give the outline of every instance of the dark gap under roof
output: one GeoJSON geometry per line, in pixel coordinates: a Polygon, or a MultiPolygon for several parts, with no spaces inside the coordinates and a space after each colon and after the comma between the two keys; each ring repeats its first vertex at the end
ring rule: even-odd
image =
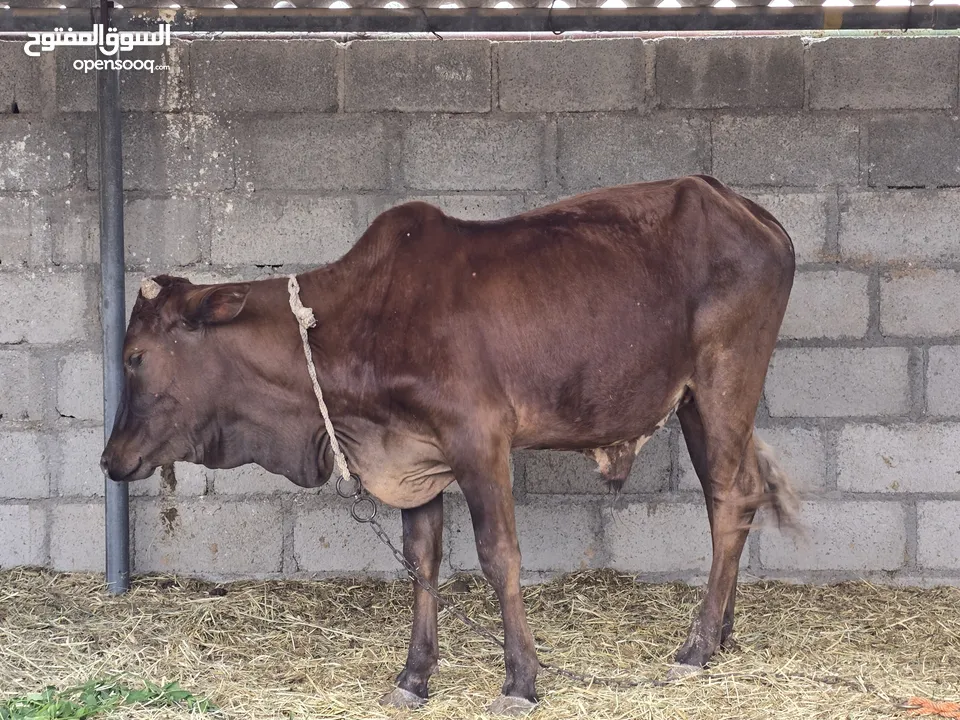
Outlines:
{"type": "MultiPolygon", "coordinates": [[[[860,30],[954,30],[960,27],[960,5],[945,3],[959,0],[917,0],[910,6],[889,5],[910,0],[825,0],[830,3],[851,2],[848,6],[824,6],[824,0],[776,0],[780,3],[792,2],[793,7],[770,7],[771,0],[732,0],[737,7],[715,7],[716,0],[679,0],[680,7],[656,7],[664,0],[613,0],[627,7],[598,7],[606,0],[564,0],[569,8],[550,8],[550,0],[506,0],[514,7],[494,7],[505,0],[392,0],[352,0],[344,0],[350,8],[330,9],[332,0],[119,0],[120,8],[113,10],[114,26],[121,30],[155,29],[159,23],[170,23],[172,32],[213,32],[454,33],[525,33],[573,31],[594,32],[694,32],[860,30]]],[[[91,8],[89,0],[0,0],[0,33],[51,31],[55,28],[89,30],[99,15],[99,8],[91,8]]]]}

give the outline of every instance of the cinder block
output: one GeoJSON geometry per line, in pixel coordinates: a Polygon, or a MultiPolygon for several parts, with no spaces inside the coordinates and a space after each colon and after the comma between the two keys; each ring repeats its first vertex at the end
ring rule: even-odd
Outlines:
{"type": "Polygon", "coordinates": [[[99,263],[99,202],[97,193],[80,190],[41,195],[32,208],[32,232],[36,242],[50,248],[53,264],[58,266],[74,264],[99,263]]]}
{"type": "Polygon", "coordinates": [[[499,78],[499,108],[508,112],[569,112],[637,109],[644,104],[645,80],[644,45],[640,38],[614,38],[578,40],[502,42],[497,44],[497,62],[499,78]]]}
{"type": "Polygon", "coordinates": [[[758,203],[776,217],[790,236],[794,246],[797,264],[823,261],[827,227],[828,200],[827,195],[815,193],[754,193],[746,191],[744,195],[758,203]]]}
{"type": "Polygon", "coordinates": [[[918,503],[918,562],[921,567],[928,568],[960,569],[960,523],[956,522],[960,514],[960,501],[930,501],[918,503]]]}
{"type": "MultiPolygon", "coordinates": [[[[128,266],[154,267],[167,271],[174,267],[198,263],[201,258],[201,238],[209,232],[207,219],[209,211],[206,199],[193,197],[153,198],[129,198],[125,199],[124,216],[125,259],[128,266]]],[[[60,263],[99,263],[99,221],[95,219],[94,231],[71,233],[73,239],[65,243],[56,243],[60,263]]],[[[54,221],[66,224],[72,222],[59,214],[54,221]]],[[[79,213],[97,212],[92,208],[79,207],[79,213]]],[[[76,199],[75,204],[82,204],[84,199],[76,199]]]]}
{"type": "Polygon", "coordinates": [[[868,182],[871,187],[931,187],[960,185],[960,118],[953,114],[929,113],[903,113],[875,118],[868,124],[868,182]]]}
{"type": "Polygon", "coordinates": [[[352,198],[326,198],[262,196],[258,194],[240,199],[229,199],[220,210],[223,215],[216,224],[211,251],[213,262],[217,264],[318,264],[330,262],[339,258],[353,245],[360,235],[355,202],[352,198]]]}
{"type": "Polygon", "coordinates": [[[0,505],[0,569],[7,569],[20,566],[39,566],[45,564],[44,547],[46,532],[46,509],[37,506],[12,504],[10,505],[0,505]]]}
{"type": "Polygon", "coordinates": [[[384,121],[375,115],[361,117],[304,115],[257,117],[237,124],[238,184],[249,189],[314,190],[330,191],[383,189],[389,185],[389,170],[387,160],[388,133],[384,121]]]}
{"type": "Polygon", "coordinates": [[[159,468],[148,478],[130,484],[130,496],[155,496],[159,495],[185,497],[196,497],[205,495],[208,475],[214,471],[209,470],[203,466],[184,462],[176,462],[174,466],[174,477],[172,483],[162,477],[162,472],[159,468]]]}
{"type": "Polygon", "coordinates": [[[44,395],[48,380],[45,376],[39,359],[28,351],[12,349],[0,351],[0,420],[13,421],[34,421],[41,420],[43,415],[44,395]]]}
{"type": "Polygon", "coordinates": [[[842,117],[823,117],[797,114],[784,116],[765,116],[721,117],[715,121],[713,131],[713,174],[727,183],[762,186],[826,186],[836,184],[855,184],[858,178],[859,127],[856,118],[842,117]]]}
{"type": "Polygon", "coordinates": [[[486,40],[452,40],[442,42],[398,40],[353,41],[347,46],[345,56],[345,109],[350,112],[382,110],[408,112],[488,112],[491,107],[491,43],[486,40]]]}
{"type": "Polygon", "coordinates": [[[759,533],[761,565],[765,568],[796,571],[809,570],[845,570],[854,573],[878,570],[896,570],[906,563],[906,536],[904,508],[897,502],[861,501],[827,502],[802,502],[799,518],[807,533],[807,539],[797,540],[789,535],[776,532],[759,533]]]}
{"type": "Polygon", "coordinates": [[[3,298],[4,312],[0,319],[0,343],[16,344],[21,342],[38,343],[52,343],[72,341],[88,336],[97,318],[89,318],[86,309],[86,291],[83,274],[70,272],[32,272],[14,274],[0,273],[0,298],[3,298]]]}
{"type": "Polygon", "coordinates": [[[197,110],[215,112],[278,112],[335,111],[337,107],[337,44],[330,40],[251,41],[245,40],[193,41],[190,52],[190,65],[193,81],[192,106],[197,110]]]}
{"type": "Polygon", "coordinates": [[[100,355],[92,352],[64,354],[58,361],[58,378],[56,408],[59,416],[84,420],[103,420],[103,378],[102,359],[100,355]]]}
{"type": "MultiPolygon", "coordinates": [[[[569,494],[605,494],[610,492],[606,482],[599,472],[595,461],[578,452],[538,451],[525,451],[516,454],[523,470],[526,491],[530,493],[569,494]]],[[[670,431],[660,430],[645,444],[636,458],[631,472],[623,489],[623,493],[660,492],[669,488],[671,463],[669,448],[670,431]]]]}
{"type": "Polygon", "coordinates": [[[75,139],[65,127],[55,120],[41,119],[34,115],[0,115],[0,191],[38,192],[66,188],[71,181],[73,163],[77,152],[75,139]]]}
{"type": "Polygon", "coordinates": [[[50,565],[52,570],[74,572],[103,572],[105,565],[105,537],[104,526],[105,522],[104,507],[102,503],[91,504],[60,504],[51,508],[52,516],[50,546],[50,565]]]}
{"type": "MultiPolygon", "coordinates": [[[[69,427],[60,431],[57,441],[60,452],[60,466],[58,472],[59,495],[63,497],[103,497],[105,480],[98,464],[105,445],[104,432],[102,426],[91,427],[69,427]]],[[[161,494],[183,496],[202,496],[206,489],[206,468],[186,463],[175,463],[175,474],[176,484],[172,487],[166,486],[161,490],[161,471],[157,470],[150,478],[128,484],[130,496],[153,496],[161,494]]]]}
{"type": "Polygon", "coordinates": [[[736,107],[761,108],[802,108],[804,97],[803,55],[804,51],[802,39],[797,37],[761,38],[663,39],[656,46],[656,83],[661,104],[668,107],[687,108],[713,108],[736,107]]]}
{"type": "Polygon", "coordinates": [[[625,572],[675,572],[708,570],[712,560],[712,544],[705,504],[699,501],[686,503],[634,503],[622,508],[605,507],[601,509],[604,526],[604,544],[608,554],[610,567],[625,572]]]}
{"type": "MultiPolygon", "coordinates": [[[[214,191],[232,188],[235,183],[234,158],[234,129],[228,119],[218,116],[183,113],[125,113],[122,120],[123,146],[123,180],[125,190],[163,191],[193,195],[200,191],[214,191]]],[[[87,138],[87,183],[90,188],[98,188],[99,147],[96,123],[89,123],[87,138]]]]}
{"type": "Polygon", "coordinates": [[[938,191],[896,191],[849,194],[842,199],[840,210],[839,233],[840,254],[843,259],[867,262],[918,261],[960,262],[960,247],[956,227],[956,210],[960,203],[960,192],[953,190],[938,191]]]}
{"type": "MultiPolygon", "coordinates": [[[[395,573],[402,569],[389,550],[376,536],[370,528],[353,520],[348,509],[342,503],[332,502],[328,505],[314,501],[308,502],[299,501],[294,529],[294,553],[297,569],[301,571],[355,574],[372,572],[395,573]]],[[[400,547],[401,529],[400,511],[382,506],[378,519],[391,539],[400,547]]]]}
{"type": "MultiPolygon", "coordinates": [[[[803,428],[763,428],[757,430],[757,435],[772,447],[783,469],[790,479],[795,490],[799,492],[816,492],[824,489],[826,463],[824,442],[819,430],[803,428]]],[[[681,490],[701,490],[701,484],[693,468],[685,442],[681,439],[680,458],[680,481],[679,486],[681,490]]]]}
{"type": "MultiPolygon", "coordinates": [[[[172,38],[170,47],[137,47],[123,54],[123,60],[153,64],[153,73],[146,69],[132,69],[120,72],[120,101],[122,110],[143,111],[178,111],[186,107],[189,79],[188,54],[189,42],[172,38]]],[[[78,61],[95,60],[97,56],[95,48],[61,47],[54,55],[56,78],[56,106],[62,112],[97,112],[97,74],[94,68],[86,72],[74,66],[78,61]]]]}
{"type": "Polygon", "coordinates": [[[928,413],[932,415],[960,416],[960,346],[937,346],[929,348],[929,359],[927,371],[926,405],[928,413]]]}
{"type": "Polygon", "coordinates": [[[934,492],[960,493],[960,424],[915,424],[888,426],[870,425],[846,425],[841,432],[838,444],[838,489],[860,492],[894,493],[934,492]]]}
{"type": "Polygon", "coordinates": [[[527,209],[524,196],[520,194],[508,195],[448,194],[446,195],[412,195],[399,198],[379,197],[370,197],[363,202],[361,214],[365,219],[364,226],[369,225],[380,213],[407,202],[417,200],[433,204],[450,216],[466,220],[493,220],[509,217],[520,213],[527,209]]]}
{"type": "Polygon", "coordinates": [[[954,335],[960,333],[960,272],[949,270],[916,270],[882,277],[880,287],[880,330],[885,335],[916,336],[930,337],[954,335]]]}
{"type": "Polygon", "coordinates": [[[37,200],[30,197],[0,197],[0,267],[7,270],[30,264],[33,259],[31,213],[31,207],[37,200]]]}
{"type": "Polygon", "coordinates": [[[49,462],[45,440],[37,431],[21,430],[0,431],[0,498],[40,498],[49,496],[49,462]]]}
{"type": "Polygon", "coordinates": [[[15,105],[18,113],[33,113],[42,110],[42,101],[40,77],[42,64],[39,58],[31,58],[24,53],[22,41],[0,41],[0,113],[12,113],[15,105]]]}
{"type": "Polygon", "coordinates": [[[196,198],[144,198],[127,201],[125,211],[125,239],[128,244],[126,259],[127,265],[151,265],[166,268],[191,264],[199,262],[201,257],[201,236],[204,230],[203,223],[204,201],[196,198]]]}
{"type": "Polygon", "coordinates": [[[558,157],[560,180],[563,188],[574,191],[613,185],[672,178],[706,171],[710,156],[707,124],[701,120],[670,114],[640,116],[590,114],[562,117],[558,121],[559,142],[558,157]]]}
{"type": "MultiPolygon", "coordinates": [[[[571,571],[603,566],[602,537],[599,512],[596,504],[579,499],[552,499],[538,498],[536,505],[520,505],[515,508],[522,570],[530,572],[547,571],[571,571]]],[[[449,516],[445,530],[449,538],[448,545],[450,566],[457,571],[479,571],[480,567],[470,515],[465,503],[448,503],[445,512],[449,516]]]]}
{"type": "Polygon", "coordinates": [[[172,503],[167,500],[151,500],[138,501],[134,523],[136,556],[135,565],[136,572],[157,572],[189,574],[209,578],[235,574],[251,578],[281,571],[282,551],[282,515],[280,505],[266,501],[250,502],[236,502],[209,499],[172,503]]]}
{"type": "Polygon", "coordinates": [[[956,104],[958,55],[960,48],[957,38],[913,38],[871,37],[841,38],[836,37],[811,44],[808,49],[809,83],[809,105],[811,109],[895,109],[950,108],[956,104]]]}
{"type": "Polygon", "coordinates": [[[867,290],[869,276],[864,273],[840,270],[800,272],[796,274],[787,309],[780,332],[780,338],[827,338],[862,337],[868,329],[869,311],[869,300],[867,290]]]}
{"type": "Polygon", "coordinates": [[[526,209],[523,196],[519,195],[502,196],[478,195],[469,195],[459,194],[450,195],[431,196],[423,199],[436,205],[448,215],[465,220],[493,220],[506,218],[519,214],[526,209]]]}
{"type": "Polygon", "coordinates": [[[774,353],[767,376],[765,392],[770,414],[774,417],[852,417],[902,414],[910,409],[909,379],[907,370],[908,352],[907,348],[886,347],[857,349],[839,348],[781,348],[774,353]]]}
{"type": "Polygon", "coordinates": [[[64,497],[81,496],[102,496],[104,492],[104,475],[99,466],[100,458],[105,445],[103,427],[71,427],[60,431],[57,441],[61,454],[61,461],[58,480],[59,495],[64,497]]]}
{"type": "Polygon", "coordinates": [[[268,495],[273,495],[298,492],[318,492],[301,488],[283,476],[273,474],[254,464],[249,464],[234,469],[213,471],[214,492],[220,495],[243,495],[247,494],[268,495]]]}
{"type": "Polygon", "coordinates": [[[544,187],[544,129],[542,121],[433,116],[429,118],[414,120],[404,132],[402,154],[403,174],[406,187],[424,190],[452,191],[463,190],[534,190],[544,187]],[[445,158],[438,164],[438,158],[445,158]]]}

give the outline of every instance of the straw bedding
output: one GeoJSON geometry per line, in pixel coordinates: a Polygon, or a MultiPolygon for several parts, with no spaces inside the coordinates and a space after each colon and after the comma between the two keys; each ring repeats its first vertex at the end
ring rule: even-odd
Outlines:
{"type": "MultiPolygon", "coordinates": [[[[0,701],[51,685],[64,687],[117,673],[130,680],[179,681],[183,687],[216,703],[223,718],[467,718],[483,716],[483,707],[498,694],[503,670],[500,649],[471,634],[452,615],[440,612],[441,660],[428,707],[417,711],[395,711],[376,704],[404,663],[410,620],[409,582],[343,581],[248,581],[221,585],[175,578],[139,578],[128,595],[113,598],[103,591],[102,576],[19,569],[0,573],[0,701]]],[[[534,716],[542,720],[582,717],[598,720],[657,718],[906,718],[898,704],[911,695],[960,700],[960,588],[923,589],[878,587],[863,582],[817,587],[765,582],[740,586],[737,611],[739,649],[720,654],[710,673],[736,673],[733,677],[692,677],[665,687],[616,688],[580,685],[542,672],[538,686],[543,699],[534,716]],[[856,686],[831,685],[787,674],[842,678],[856,686]]],[[[524,588],[529,617],[542,660],[583,672],[634,678],[662,678],[687,629],[703,590],[678,584],[639,584],[630,576],[602,571],[569,575],[549,583],[524,588]]],[[[476,578],[457,578],[445,584],[473,618],[498,626],[498,606],[488,585],[476,578]]],[[[108,717],[149,720],[189,717],[187,710],[126,708],[108,717]]]]}

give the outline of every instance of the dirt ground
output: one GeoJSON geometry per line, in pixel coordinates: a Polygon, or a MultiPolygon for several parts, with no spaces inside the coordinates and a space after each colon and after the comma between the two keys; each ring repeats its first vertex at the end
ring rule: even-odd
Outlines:
{"type": "MultiPolygon", "coordinates": [[[[498,695],[503,671],[500,649],[473,635],[449,613],[441,612],[441,661],[428,706],[418,711],[392,711],[376,704],[404,663],[411,611],[409,582],[291,581],[245,582],[220,585],[176,578],[138,578],[129,594],[113,598],[103,591],[101,575],[16,570],[0,573],[0,703],[53,684],[62,688],[106,676],[161,683],[175,680],[196,695],[210,699],[227,718],[484,718],[483,708],[498,695]]],[[[909,717],[899,706],[909,696],[960,701],[960,588],[887,588],[858,582],[824,587],[759,582],[740,586],[737,610],[738,649],[721,654],[708,673],[665,686],[620,689],[583,685],[542,673],[538,685],[542,700],[533,717],[543,720],[578,717],[600,720],[653,718],[778,719],[909,717]]],[[[676,584],[639,584],[629,576],[603,571],[571,575],[525,589],[526,604],[542,660],[577,671],[629,678],[663,678],[693,616],[702,589],[676,584]]],[[[460,578],[446,585],[471,616],[498,629],[498,607],[491,591],[482,580],[460,578]]],[[[191,717],[188,710],[125,708],[106,717],[147,719],[191,717]]]]}

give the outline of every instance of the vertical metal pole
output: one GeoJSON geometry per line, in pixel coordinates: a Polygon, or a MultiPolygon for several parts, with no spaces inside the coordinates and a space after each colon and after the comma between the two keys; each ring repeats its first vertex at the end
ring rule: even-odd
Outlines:
{"type": "MultiPolygon", "coordinates": [[[[125,301],[121,119],[119,97],[119,70],[98,70],[100,237],[101,290],[101,319],[103,332],[104,406],[105,443],[110,436],[119,404],[123,383],[122,349],[125,332],[125,301]]],[[[106,577],[108,589],[113,595],[128,591],[130,581],[128,485],[105,478],[105,527],[106,577]]],[[[100,20],[105,30],[110,27],[111,0],[100,0],[100,20]]]]}

